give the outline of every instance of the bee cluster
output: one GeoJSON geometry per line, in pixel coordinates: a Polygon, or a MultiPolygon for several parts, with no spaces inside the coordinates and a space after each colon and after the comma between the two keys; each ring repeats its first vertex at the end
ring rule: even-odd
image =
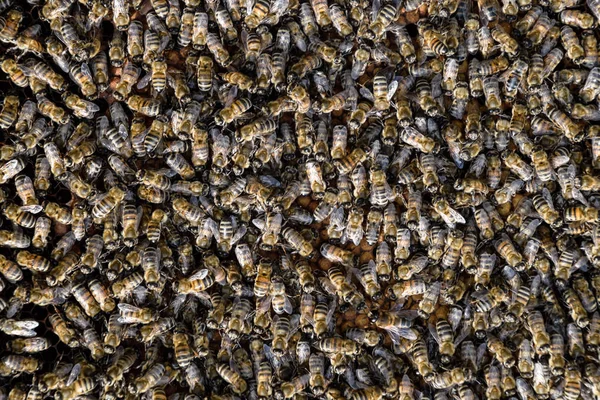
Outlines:
{"type": "Polygon", "coordinates": [[[357,0],[51,0],[0,0],[0,68],[7,80],[0,116],[0,222],[0,374],[0,399],[282,399],[321,398],[334,400],[423,399],[600,399],[600,272],[600,62],[598,45],[600,0],[411,0],[403,1],[357,0]]]}

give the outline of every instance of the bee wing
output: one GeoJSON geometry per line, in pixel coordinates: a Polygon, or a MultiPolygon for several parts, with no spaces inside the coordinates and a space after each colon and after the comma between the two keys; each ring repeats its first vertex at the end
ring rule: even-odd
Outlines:
{"type": "Polygon", "coordinates": [[[136,84],[137,89],[142,89],[146,87],[147,87],[150,82],[152,77],[152,73],[150,72],[147,73],[147,74],[138,81],[137,86],[136,84]]]}
{"type": "Polygon", "coordinates": [[[481,343],[477,349],[476,356],[476,362],[478,366],[480,365],[487,351],[487,344],[485,343],[481,343]]]}
{"type": "Polygon", "coordinates": [[[142,285],[137,286],[133,291],[133,296],[137,304],[144,304],[149,292],[147,288],[142,285]]]}
{"type": "Polygon", "coordinates": [[[343,227],[345,218],[344,214],[344,210],[342,206],[337,206],[334,210],[330,216],[330,224],[334,225],[338,227],[343,227]]]}
{"type": "Polygon", "coordinates": [[[187,298],[187,294],[182,294],[177,296],[176,296],[174,300],[171,302],[171,306],[173,309],[173,314],[178,315],[181,310],[181,308],[185,303],[187,298]]]}
{"type": "Polygon", "coordinates": [[[460,324],[462,320],[463,314],[462,310],[458,309],[457,308],[458,312],[452,312],[448,314],[448,320],[454,332],[455,331],[456,331],[460,324]]]}
{"type": "Polygon", "coordinates": [[[293,307],[289,297],[285,296],[283,311],[288,314],[292,314],[293,310],[293,307]]]}
{"type": "Polygon", "coordinates": [[[376,17],[377,18],[381,4],[381,1],[379,0],[373,0],[373,3],[371,13],[371,21],[375,21],[376,17]]]}
{"type": "Polygon", "coordinates": [[[262,175],[260,176],[259,177],[259,181],[265,185],[269,187],[275,187],[279,188],[283,187],[282,183],[276,178],[271,175],[262,175]]]}
{"type": "Polygon", "coordinates": [[[361,95],[361,96],[370,101],[374,103],[375,99],[371,91],[366,88],[367,87],[361,86],[359,90],[359,92],[361,95]]]}
{"type": "Polygon", "coordinates": [[[24,75],[28,77],[32,77],[35,76],[35,72],[34,71],[31,67],[21,63],[22,64],[18,64],[18,68],[22,71],[24,75]]]}
{"type": "Polygon", "coordinates": [[[438,212],[438,213],[442,218],[447,226],[453,229],[455,226],[455,221],[450,214],[447,214],[443,212],[438,212]]]}
{"type": "Polygon", "coordinates": [[[228,107],[236,100],[238,92],[238,87],[239,86],[235,85],[234,86],[230,86],[228,90],[225,86],[224,90],[220,90],[218,93],[219,98],[226,108],[227,107],[228,107]]]}
{"type": "MultiPolygon", "coordinates": [[[[84,100],[88,112],[93,113],[100,111],[100,107],[94,103],[89,101],[84,100]]],[[[121,126],[122,128],[122,125],[121,126]]]]}
{"type": "Polygon", "coordinates": [[[449,212],[455,222],[461,224],[465,224],[466,222],[465,218],[457,211],[451,208],[449,208],[449,212]]]}
{"type": "Polygon", "coordinates": [[[103,137],[108,130],[110,126],[109,120],[106,116],[102,116],[96,119],[96,133],[99,137],[103,137]]]}
{"type": "Polygon", "coordinates": [[[66,382],[67,387],[71,385],[77,378],[80,374],[81,370],[81,364],[78,363],[74,365],[69,374],[69,376],[66,382]]]}
{"type": "Polygon", "coordinates": [[[257,228],[261,230],[261,231],[265,229],[265,219],[263,218],[256,218],[252,220],[252,222],[257,228]]]}
{"type": "Polygon", "coordinates": [[[187,279],[192,280],[204,279],[207,276],[210,271],[207,269],[205,268],[198,271],[192,275],[187,279]]]}
{"type": "Polygon", "coordinates": [[[329,332],[332,332],[335,326],[334,325],[334,317],[333,319],[336,309],[337,311],[337,298],[333,297],[330,303],[329,310],[326,317],[326,322],[328,329],[329,332]]]}
{"type": "MultiPolygon", "coordinates": [[[[273,217],[272,223],[271,227],[277,227],[281,228],[281,226],[283,222],[283,218],[282,214],[278,213],[273,217]]],[[[274,229],[270,229],[271,231],[274,229]]],[[[275,231],[274,233],[276,233],[275,231]]]]}
{"type": "MultiPolygon", "coordinates": [[[[358,280],[362,282],[362,274],[360,270],[358,268],[354,267],[352,268],[350,268],[349,271],[351,274],[355,275],[358,280]]],[[[349,275],[348,280],[351,280],[351,276],[350,277],[349,275]]]]}
{"type": "Polygon", "coordinates": [[[428,329],[431,335],[438,344],[441,344],[441,340],[438,333],[436,328],[434,324],[433,323],[429,323],[428,325],[428,329]]]}
{"type": "Polygon", "coordinates": [[[431,83],[431,89],[432,97],[437,100],[443,95],[441,87],[442,79],[442,74],[437,74],[432,78],[431,83]]]}
{"type": "Polygon", "coordinates": [[[264,296],[258,303],[256,309],[256,313],[259,314],[263,314],[268,312],[272,302],[272,296],[264,296]]]}
{"type": "Polygon", "coordinates": [[[23,321],[14,321],[15,326],[18,326],[19,328],[26,329],[34,329],[38,327],[39,325],[40,324],[36,321],[30,320],[27,320],[23,321]]]}
{"type": "Polygon", "coordinates": [[[458,335],[456,337],[454,341],[454,346],[458,346],[461,342],[469,336],[471,332],[471,327],[468,325],[464,325],[462,329],[458,335]]]}
{"type": "Polygon", "coordinates": [[[376,283],[377,281],[376,265],[375,260],[371,259],[368,264],[369,270],[370,268],[371,273],[375,278],[376,283]]]}
{"type": "Polygon", "coordinates": [[[216,222],[211,218],[206,218],[204,222],[204,229],[208,229],[212,234],[218,242],[220,239],[220,235],[219,228],[216,222]]]}
{"type": "Polygon", "coordinates": [[[401,328],[393,326],[391,327],[386,327],[385,329],[388,333],[393,342],[399,343],[402,337],[409,340],[416,340],[418,337],[416,331],[411,328],[401,328]]]}
{"type": "Polygon", "coordinates": [[[318,279],[320,284],[324,291],[330,294],[335,296],[335,295],[337,291],[335,287],[329,278],[325,277],[319,277],[318,279]]]}
{"type": "Polygon", "coordinates": [[[547,381],[548,381],[550,377],[545,374],[543,366],[540,362],[536,362],[534,366],[533,378],[532,380],[535,386],[536,385],[543,384],[545,385],[547,381]]]}
{"type": "Polygon", "coordinates": [[[572,192],[572,197],[576,200],[580,202],[586,206],[589,206],[589,204],[587,200],[579,189],[574,186],[573,185],[572,192]]]}
{"type": "Polygon", "coordinates": [[[16,336],[27,337],[34,337],[38,334],[33,330],[25,329],[20,328],[22,329],[15,329],[11,331],[11,334],[16,336]]]}
{"type": "Polygon", "coordinates": [[[357,246],[360,244],[364,235],[364,231],[362,227],[359,227],[357,230],[352,233],[352,237],[351,239],[354,245],[357,246]]]}
{"type": "Polygon", "coordinates": [[[235,244],[236,243],[246,234],[247,230],[246,225],[243,225],[239,227],[239,228],[235,233],[231,240],[231,244],[235,244]]]}
{"type": "Polygon", "coordinates": [[[263,349],[265,356],[270,363],[273,367],[275,369],[277,369],[277,367],[280,363],[280,361],[278,357],[276,357],[272,351],[271,347],[266,344],[263,344],[263,349]]]}
{"type": "Polygon", "coordinates": [[[88,78],[93,80],[93,76],[87,63],[82,63],[81,66],[81,72],[88,77],[88,78]]]}
{"type": "Polygon", "coordinates": [[[136,226],[136,229],[139,228],[141,221],[143,217],[143,208],[142,206],[138,206],[136,211],[137,211],[135,226],[136,226]]]}
{"type": "Polygon", "coordinates": [[[542,193],[541,193],[544,198],[549,204],[553,209],[554,207],[552,197],[548,189],[549,188],[544,187],[542,190],[542,193]]]}
{"type": "Polygon", "coordinates": [[[346,370],[344,374],[344,377],[349,386],[354,390],[358,390],[363,389],[368,386],[364,384],[356,379],[356,376],[353,368],[346,368],[346,370]]]}
{"type": "Polygon", "coordinates": [[[141,311],[142,310],[138,307],[134,306],[130,304],[124,303],[120,303],[119,302],[118,307],[121,313],[129,312],[130,313],[136,313],[141,311]]]}
{"type": "Polygon", "coordinates": [[[54,298],[53,303],[56,304],[62,304],[68,299],[70,295],[70,291],[68,288],[60,287],[56,287],[53,291],[54,298]]]}
{"type": "Polygon", "coordinates": [[[298,329],[299,329],[300,316],[299,314],[295,314],[291,316],[290,321],[290,330],[288,334],[288,338],[295,334],[298,329]]]}
{"type": "Polygon", "coordinates": [[[387,100],[391,100],[396,92],[398,88],[399,84],[398,81],[394,80],[389,84],[388,91],[387,100]]]}

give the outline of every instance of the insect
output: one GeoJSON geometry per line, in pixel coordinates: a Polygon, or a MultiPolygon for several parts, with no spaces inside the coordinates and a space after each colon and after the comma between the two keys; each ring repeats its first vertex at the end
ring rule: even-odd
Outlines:
{"type": "Polygon", "coordinates": [[[0,329],[8,342],[0,361],[0,376],[13,384],[0,389],[7,398],[165,398],[196,399],[324,397],[330,399],[436,398],[591,398],[600,394],[595,353],[600,342],[598,307],[600,240],[598,225],[600,85],[596,28],[600,2],[505,0],[404,2],[311,0],[307,2],[160,0],[148,1],[0,0],[0,37],[5,49],[0,66],[6,85],[0,109],[0,127],[5,134],[0,149],[0,329]]]}

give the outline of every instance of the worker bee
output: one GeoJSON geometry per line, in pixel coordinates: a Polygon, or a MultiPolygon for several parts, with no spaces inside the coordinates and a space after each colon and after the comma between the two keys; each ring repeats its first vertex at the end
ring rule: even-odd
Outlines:
{"type": "Polygon", "coordinates": [[[155,117],[159,114],[161,109],[161,105],[159,101],[155,99],[151,98],[145,98],[138,95],[131,95],[127,100],[127,104],[132,111],[138,112],[147,116],[155,117]]]}
{"type": "Polygon", "coordinates": [[[154,311],[148,308],[141,308],[128,304],[123,303],[119,303],[118,306],[120,317],[119,322],[127,324],[136,323],[147,324],[157,319],[157,316],[154,311]]]}
{"type": "Polygon", "coordinates": [[[209,50],[217,63],[224,67],[230,66],[232,59],[228,51],[223,46],[219,37],[217,34],[211,32],[206,35],[206,44],[209,50]]]}
{"type": "Polygon", "coordinates": [[[145,374],[135,379],[135,381],[131,382],[128,388],[130,393],[142,393],[146,392],[151,388],[165,375],[166,369],[164,365],[159,363],[157,363],[148,368],[145,374]]]}
{"type": "Polygon", "coordinates": [[[27,87],[29,83],[28,78],[23,69],[19,66],[15,60],[8,58],[0,62],[0,67],[4,73],[6,73],[14,84],[20,87],[27,87]]]}

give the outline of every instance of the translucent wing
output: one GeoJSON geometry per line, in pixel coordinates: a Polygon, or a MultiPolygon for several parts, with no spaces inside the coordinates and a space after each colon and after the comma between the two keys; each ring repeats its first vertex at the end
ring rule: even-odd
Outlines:
{"type": "Polygon", "coordinates": [[[91,113],[94,113],[100,111],[100,107],[94,103],[89,101],[86,101],[84,100],[85,103],[88,111],[91,113]]]}
{"type": "Polygon", "coordinates": [[[321,286],[326,293],[333,295],[335,295],[337,291],[335,287],[331,281],[326,277],[319,277],[318,279],[321,286]]]}
{"type": "Polygon", "coordinates": [[[450,215],[451,215],[456,223],[465,224],[466,222],[465,218],[457,211],[451,208],[449,208],[450,215]]]}
{"type": "Polygon", "coordinates": [[[93,79],[92,73],[91,72],[87,63],[82,63],[81,66],[81,72],[87,76],[88,78],[93,79]]]}
{"type": "Polygon", "coordinates": [[[373,0],[371,15],[371,21],[375,21],[376,17],[377,18],[381,4],[381,1],[379,0],[373,0]]]}
{"type": "Polygon", "coordinates": [[[175,299],[171,302],[171,306],[173,309],[173,314],[178,315],[181,310],[181,309],[185,303],[187,296],[186,294],[182,294],[175,297],[175,299]]]}
{"type": "Polygon", "coordinates": [[[252,222],[258,229],[263,230],[265,229],[265,219],[263,218],[256,218],[252,220],[252,222]]]}
{"type": "Polygon", "coordinates": [[[385,328],[388,333],[390,337],[395,343],[399,343],[402,337],[409,340],[416,340],[418,337],[416,331],[410,328],[401,328],[393,326],[391,327],[385,328]]]}
{"type": "Polygon", "coordinates": [[[14,325],[20,327],[18,328],[27,329],[34,329],[38,327],[39,325],[40,324],[36,321],[30,320],[27,320],[23,321],[14,321],[14,325]]]}
{"type": "Polygon", "coordinates": [[[264,296],[260,301],[257,306],[256,313],[259,314],[264,314],[268,312],[271,305],[272,300],[272,296],[264,296]]]}
{"type": "Polygon", "coordinates": [[[398,88],[398,81],[395,80],[391,82],[388,88],[388,92],[387,99],[390,100],[392,99],[398,88]]]}
{"type": "Polygon", "coordinates": [[[283,311],[288,314],[292,314],[293,310],[293,307],[291,302],[289,298],[286,295],[284,302],[284,304],[283,311]]]}
{"type": "Polygon", "coordinates": [[[119,303],[118,306],[119,309],[121,313],[134,313],[139,312],[142,310],[138,307],[134,306],[130,304],[123,303],[119,303]]]}
{"type": "Polygon", "coordinates": [[[203,279],[207,276],[210,271],[207,269],[201,269],[201,270],[195,273],[188,278],[188,280],[194,280],[203,279]]]}
{"type": "Polygon", "coordinates": [[[361,96],[370,101],[374,102],[375,100],[375,99],[371,91],[366,88],[367,87],[362,86],[359,90],[359,92],[361,95],[361,96]]]}
{"type": "Polygon", "coordinates": [[[549,204],[553,209],[554,207],[552,197],[548,189],[549,188],[544,187],[542,190],[542,193],[541,193],[544,198],[549,204]]]}
{"type": "Polygon", "coordinates": [[[457,335],[454,341],[454,345],[457,346],[465,339],[469,336],[471,329],[471,327],[469,326],[463,326],[463,328],[459,334],[460,335],[457,335]]]}
{"type": "MultiPolygon", "coordinates": [[[[283,222],[283,218],[282,214],[278,213],[273,217],[272,226],[275,227],[281,227],[281,226],[283,222]]],[[[275,233],[277,232],[273,232],[273,229],[269,229],[269,231],[275,233]]]]}
{"type": "Polygon", "coordinates": [[[149,72],[143,77],[139,80],[136,87],[138,88],[136,89],[142,89],[146,87],[147,87],[151,80],[152,76],[153,75],[149,72]]]}
{"type": "Polygon", "coordinates": [[[81,370],[81,366],[78,362],[76,365],[74,365],[72,369],[66,382],[66,385],[67,387],[71,385],[77,378],[80,374],[81,370]]]}
{"type": "Polygon", "coordinates": [[[578,201],[587,206],[589,206],[589,204],[587,200],[579,189],[573,186],[572,191],[572,195],[574,199],[578,201]]]}
{"type": "Polygon", "coordinates": [[[436,328],[434,324],[429,322],[428,327],[429,332],[436,342],[439,344],[441,343],[441,340],[439,336],[436,328]]]}
{"type": "Polygon", "coordinates": [[[344,225],[345,216],[344,215],[344,210],[342,206],[338,206],[332,213],[330,216],[330,224],[340,227],[344,225]]]}
{"type": "Polygon", "coordinates": [[[135,299],[135,303],[138,304],[144,304],[146,301],[149,291],[145,286],[141,285],[138,285],[133,291],[133,298],[135,299]]]}
{"type": "Polygon", "coordinates": [[[232,245],[233,244],[237,242],[246,234],[247,230],[246,226],[244,225],[242,225],[236,232],[231,240],[232,245]]]}
{"type": "Polygon", "coordinates": [[[220,239],[220,235],[219,228],[217,224],[213,219],[209,218],[207,218],[204,223],[204,229],[208,228],[217,241],[221,240],[220,239]]]}
{"type": "Polygon", "coordinates": [[[300,315],[296,314],[294,315],[292,315],[290,319],[290,330],[288,336],[289,337],[290,337],[299,329],[300,315]]]}
{"type": "Polygon", "coordinates": [[[454,228],[455,226],[455,221],[452,217],[451,214],[447,214],[443,212],[440,212],[439,214],[447,225],[451,228],[454,228]]]}
{"type": "Polygon", "coordinates": [[[270,175],[262,175],[258,177],[260,181],[267,186],[272,187],[277,187],[281,188],[283,186],[281,182],[277,179],[274,177],[270,175]]]}
{"type": "Polygon", "coordinates": [[[377,278],[376,268],[376,264],[374,260],[372,259],[371,259],[368,264],[368,266],[371,272],[371,274],[377,278]]]}

